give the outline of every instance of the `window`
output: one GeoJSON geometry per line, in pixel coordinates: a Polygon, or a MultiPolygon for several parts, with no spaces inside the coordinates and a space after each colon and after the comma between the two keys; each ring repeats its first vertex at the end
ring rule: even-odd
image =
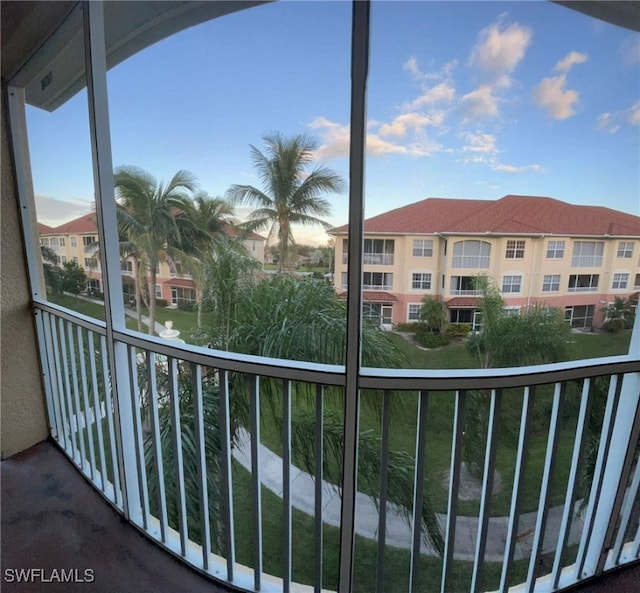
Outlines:
{"type": "Polygon", "coordinates": [[[128,273],[132,273],[133,271],[132,266],[132,262],[128,260],[125,260],[120,262],[121,266],[121,271],[128,273]]]}
{"type": "Polygon", "coordinates": [[[50,243],[51,247],[58,247],[59,245],[59,243],[58,238],[54,238],[56,237],[52,238],[51,237],[50,243]]]}
{"type": "Polygon", "coordinates": [[[71,236],[70,239],[70,243],[71,247],[76,247],[77,245],[77,237],[75,236],[71,236]]]}
{"type": "Polygon", "coordinates": [[[462,241],[454,243],[453,252],[453,260],[452,267],[457,268],[488,268],[490,261],[490,253],[491,245],[487,242],[471,240],[467,241],[462,241]]]}
{"type": "Polygon", "coordinates": [[[425,290],[431,290],[431,273],[412,273],[412,289],[425,290]]]}
{"type": "Polygon", "coordinates": [[[633,253],[633,242],[627,242],[623,241],[618,243],[618,247],[617,254],[617,258],[621,258],[630,259],[633,253]]]}
{"type": "Polygon", "coordinates": [[[433,240],[426,240],[421,239],[417,240],[413,240],[413,257],[432,257],[433,253],[433,240]]]}
{"type": "Polygon", "coordinates": [[[363,272],[363,290],[391,290],[393,285],[393,273],[371,272],[363,272]]]}
{"type": "Polygon", "coordinates": [[[156,284],[155,287],[155,292],[156,298],[161,299],[162,297],[162,286],[158,284],[156,284]]]}
{"type": "Polygon", "coordinates": [[[45,246],[49,246],[49,239],[47,238],[42,238],[41,241],[41,245],[45,246]]]}
{"type": "Polygon", "coordinates": [[[96,268],[97,268],[97,259],[95,258],[84,258],[84,267],[91,269],[96,268]]]}
{"type": "Polygon", "coordinates": [[[583,305],[581,306],[569,306],[565,308],[565,320],[573,327],[587,328],[592,326],[595,309],[595,305],[583,305]]]}
{"type": "Polygon", "coordinates": [[[629,279],[629,273],[613,273],[612,288],[614,290],[619,290],[626,289],[628,285],[629,279]]]}
{"type": "Polygon", "coordinates": [[[565,240],[554,240],[547,243],[547,248],[546,257],[550,259],[560,259],[564,257],[565,240]]]}
{"type": "Polygon", "coordinates": [[[79,263],[78,257],[74,256],[73,255],[73,259],[72,257],[74,263],[77,264],[79,263]]]}
{"type": "Polygon", "coordinates": [[[521,288],[522,276],[518,275],[504,275],[502,283],[502,293],[521,293],[521,288]]]}
{"type": "Polygon", "coordinates": [[[573,248],[572,267],[597,267],[602,265],[602,259],[604,247],[604,242],[586,241],[575,241],[573,248]]]}
{"type": "Polygon", "coordinates": [[[64,265],[67,261],[67,257],[65,256],[61,256],[60,259],[61,263],[64,265]]]}
{"type": "Polygon", "coordinates": [[[62,236],[59,240],[59,245],[62,247],[66,246],[65,245],[65,238],[63,237],[62,236]]]}
{"type": "Polygon", "coordinates": [[[561,275],[544,275],[543,281],[542,292],[558,292],[560,289],[560,283],[561,275]]]}
{"type": "Polygon", "coordinates": [[[505,257],[508,259],[524,259],[525,240],[508,240],[507,242],[506,253],[505,257]]]}
{"type": "Polygon", "coordinates": [[[570,275],[568,288],[569,292],[593,292],[597,291],[599,276],[598,274],[583,274],[579,275],[570,275]]]}
{"type": "Polygon", "coordinates": [[[452,276],[451,278],[450,291],[452,295],[463,296],[475,296],[481,293],[475,287],[475,282],[476,278],[472,276],[452,276]]]}
{"type": "Polygon", "coordinates": [[[634,282],[634,288],[640,288],[640,274],[636,274],[634,282]]]}
{"type": "Polygon", "coordinates": [[[346,272],[342,272],[341,275],[341,288],[343,289],[347,289],[348,287],[348,273],[346,272]]]}
{"type": "Polygon", "coordinates": [[[393,265],[394,261],[394,240],[378,239],[364,239],[363,246],[363,264],[376,265],[393,265]]]}
{"type": "Polygon", "coordinates": [[[83,236],[83,245],[86,247],[91,245],[96,242],[96,237],[94,236],[83,236]]]}
{"type": "Polygon", "coordinates": [[[412,303],[408,305],[408,321],[420,321],[420,314],[421,304],[412,303]]]}

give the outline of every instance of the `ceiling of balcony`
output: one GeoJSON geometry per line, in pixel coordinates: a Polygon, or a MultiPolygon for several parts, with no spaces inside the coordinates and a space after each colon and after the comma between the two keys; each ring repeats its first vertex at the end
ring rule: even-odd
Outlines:
{"type": "MultiPolygon", "coordinates": [[[[1,74],[4,79],[26,87],[27,102],[52,111],[85,86],[82,29],[82,16],[77,2],[65,1],[2,0],[1,5],[1,74]]],[[[215,2],[201,1],[119,1],[105,2],[107,64],[109,68],[117,64],[136,52],[170,35],[201,22],[239,10],[265,3],[259,0],[236,1],[220,0],[215,2]]],[[[556,3],[631,30],[640,31],[640,3],[625,1],[572,1],[557,1],[556,3]]]]}

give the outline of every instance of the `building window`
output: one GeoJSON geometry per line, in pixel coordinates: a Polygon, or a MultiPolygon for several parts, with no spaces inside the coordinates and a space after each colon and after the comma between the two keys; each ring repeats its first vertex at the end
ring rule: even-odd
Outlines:
{"type": "Polygon", "coordinates": [[[634,282],[634,288],[636,289],[640,288],[640,274],[636,274],[634,282]]]}
{"type": "Polygon", "coordinates": [[[348,287],[348,273],[346,272],[342,272],[341,275],[341,288],[343,289],[347,289],[348,287]]]}
{"type": "Polygon", "coordinates": [[[431,290],[431,273],[412,273],[412,289],[423,290],[431,290]]]}
{"type": "Polygon", "coordinates": [[[156,284],[155,287],[155,292],[156,298],[161,299],[162,297],[162,286],[158,284],[156,284]]]}
{"type": "Polygon", "coordinates": [[[482,292],[476,289],[476,277],[470,276],[451,276],[450,291],[453,296],[476,296],[482,292]]]}
{"type": "Polygon", "coordinates": [[[56,237],[52,238],[51,237],[50,243],[51,247],[58,247],[59,245],[59,243],[58,238],[54,238],[56,237]]]}
{"type": "Polygon", "coordinates": [[[619,242],[618,247],[617,254],[617,258],[621,258],[630,259],[633,253],[633,242],[629,242],[623,241],[624,242],[619,242]]]}
{"type": "Polygon", "coordinates": [[[629,280],[629,273],[614,273],[612,281],[612,290],[618,290],[627,289],[628,284],[629,280]]]}
{"type": "Polygon", "coordinates": [[[77,240],[76,236],[71,236],[70,239],[70,243],[71,247],[76,247],[77,245],[77,240]]]}
{"type": "Polygon", "coordinates": [[[380,239],[364,239],[363,246],[363,264],[368,265],[393,265],[394,261],[394,240],[380,239]]]}
{"type": "Polygon", "coordinates": [[[133,271],[132,266],[132,262],[128,260],[120,261],[121,265],[121,271],[125,272],[126,273],[132,273],[133,271]]]}
{"type": "Polygon", "coordinates": [[[547,243],[547,248],[546,257],[550,259],[560,259],[564,257],[565,240],[554,240],[547,243]]]}
{"type": "Polygon", "coordinates": [[[565,320],[573,327],[585,328],[593,326],[593,320],[595,309],[595,305],[582,305],[580,306],[569,306],[565,308],[565,320]]]}
{"type": "Polygon", "coordinates": [[[602,259],[604,247],[604,242],[588,241],[575,241],[573,249],[572,267],[597,267],[602,265],[602,259]]]}
{"type": "Polygon", "coordinates": [[[84,258],[84,267],[87,268],[92,269],[97,268],[97,259],[95,258],[84,258]]]}
{"type": "Polygon", "coordinates": [[[507,242],[506,253],[505,257],[508,259],[524,259],[525,240],[508,240],[507,242]]]}
{"type": "Polygon", "coordinates": [[[420,314],[421,304],[412,303],[408,305],[408,321],[420,321],[420,314]]]}
{"type": "Polygon", "coordinates": [[[487,242],[472,240],[462,241],[454,243],[453,250],[453,258],[452,267],[457,268],[488,268],[490,264],[490,255],[491,245],[487,242]]]}
{"type": "Polygon", "coordinates": [[[599,274],[582,274],[578,275],[570,275],[568,289],[569,292],[593,292],[597,291],[599,278],[599,274]]]}
{"type": "Polygon", "coordinates": [[[83,245],[86,247],[91,245],[96,242],[96,237],[94,236],[83,236],[83,245]]]}
{"type": "Polygon", "coordinates": [[[413,257],[432,257],[433,253],[433,240],[427,240],[420,239],[416,240],[413,240],[413,257]]]}
{"type": "Polygon", "coordinates": [[[63,237],[62,236],[59,240],[59,245],[62,247],[66,246],[65,245],[65,238],[63,237]]]}
{"type": "Polygon", "coordinates": [[[78,257],[74,256],[73,255],[73,259],[72,257],[74,263],[77,264],[79,263],[78,257]]]}
{"type": "Polygon", "coordinates": [[[544,275],[543,281],[542,292],[558,292],[560,289],[560,283],[561,275],[544,275]]]}
{"type": "Polygon", "coordinates": [[[502,293],[521,293],[521,288],[522,276],[518,275],[504,275],[502,283],[502,293]]]}
{"type": "Polygon", "coordinates": [[[41,245],[45,246],[49,246],[49,239],[47,238],[42,238],[41,241],[41,245]]]}
{"type": "Polygon", "coordinates": [[[392,290],[393,282],[393,273],[371,272],[363,272],[363,290],[392,290]]]}
{"type": "Polygon", "coordinates": [[[67,261],[67,257],[65,256],[61,256],[60,259],[61,263],[64,265],[67,261]]]}

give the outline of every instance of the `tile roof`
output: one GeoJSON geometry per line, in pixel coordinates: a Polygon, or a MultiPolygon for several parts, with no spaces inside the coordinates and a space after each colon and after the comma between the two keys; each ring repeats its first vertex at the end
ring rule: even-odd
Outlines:
{"type": "Polygon", "coordinates": [[[38,231],[40,236],[46,235],[55,234],[55,230],[54,228],[39,222],[38,223],[38,231]]]}
{"type": "MultiPolygon", "coordinates": [[[[369,302],[395,302],[398,300],[396,296],[390,293],[383,291],[369,291],[365,290],[363,293],[363,300],[369,302]]],[[[344,299],[348,298],[348,291],[345,291],[338,294],[339,297],[344,299]]]]}
{"type": "MultiPolygon", "coordinates": [[[[231,237],[239,237],[244,233],[231,225],[226,225],[224,230],[227,235],[231,237]]],[[[252,231],[250,231],[245,238],[255,240],[261,240],[266,241],[265,237],[262,236],[252,231]]]]}
{"type": "Polygon", "coordinates": [[[184,278],[174,278],[166,280],[161,284],[165,285],[178,287],[182,287],[195,288],[195,283],[193,280],[184,278]]]}
{"type": "MultiPolygon", "coordinates": [[[[602,236],[606,235],[631,236],[640,236],[640,217],[603,207],[575,205],[548,197],[508,195],[498,200],[481,200],[430,198],[392,210],[365,220],[364,227],[366,233],[432,234],[441,233],[470,233],[521,234],[550,234],[574,236],[602,236]]],[[[348,232],[348,224],[329,231],[333,234],[343,234],[348,232]]]]}
{"type": "Polygon", "coordinates": [[[477,307],[479,303],[479,299],[475,297],[454,297],[445,302],[448,308],[473,308],[477,307]]]}

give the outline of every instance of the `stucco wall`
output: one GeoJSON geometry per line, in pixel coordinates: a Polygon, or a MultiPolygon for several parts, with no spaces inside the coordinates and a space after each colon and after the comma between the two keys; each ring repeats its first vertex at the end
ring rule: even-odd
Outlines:
{"type": "Polygon", "coordinates": [[[5,106],[3,100],[1,134],[1,202],[0,221],[1,225],[0,344],[1,369],[0,374],[0,410],[1,414],[0,455],[3,459],[29,447],[47,438],[48,430],[45,415],[44,399],[36,347],[34,326],[32,317],[19,218],[9,144],[5,106]]]}

